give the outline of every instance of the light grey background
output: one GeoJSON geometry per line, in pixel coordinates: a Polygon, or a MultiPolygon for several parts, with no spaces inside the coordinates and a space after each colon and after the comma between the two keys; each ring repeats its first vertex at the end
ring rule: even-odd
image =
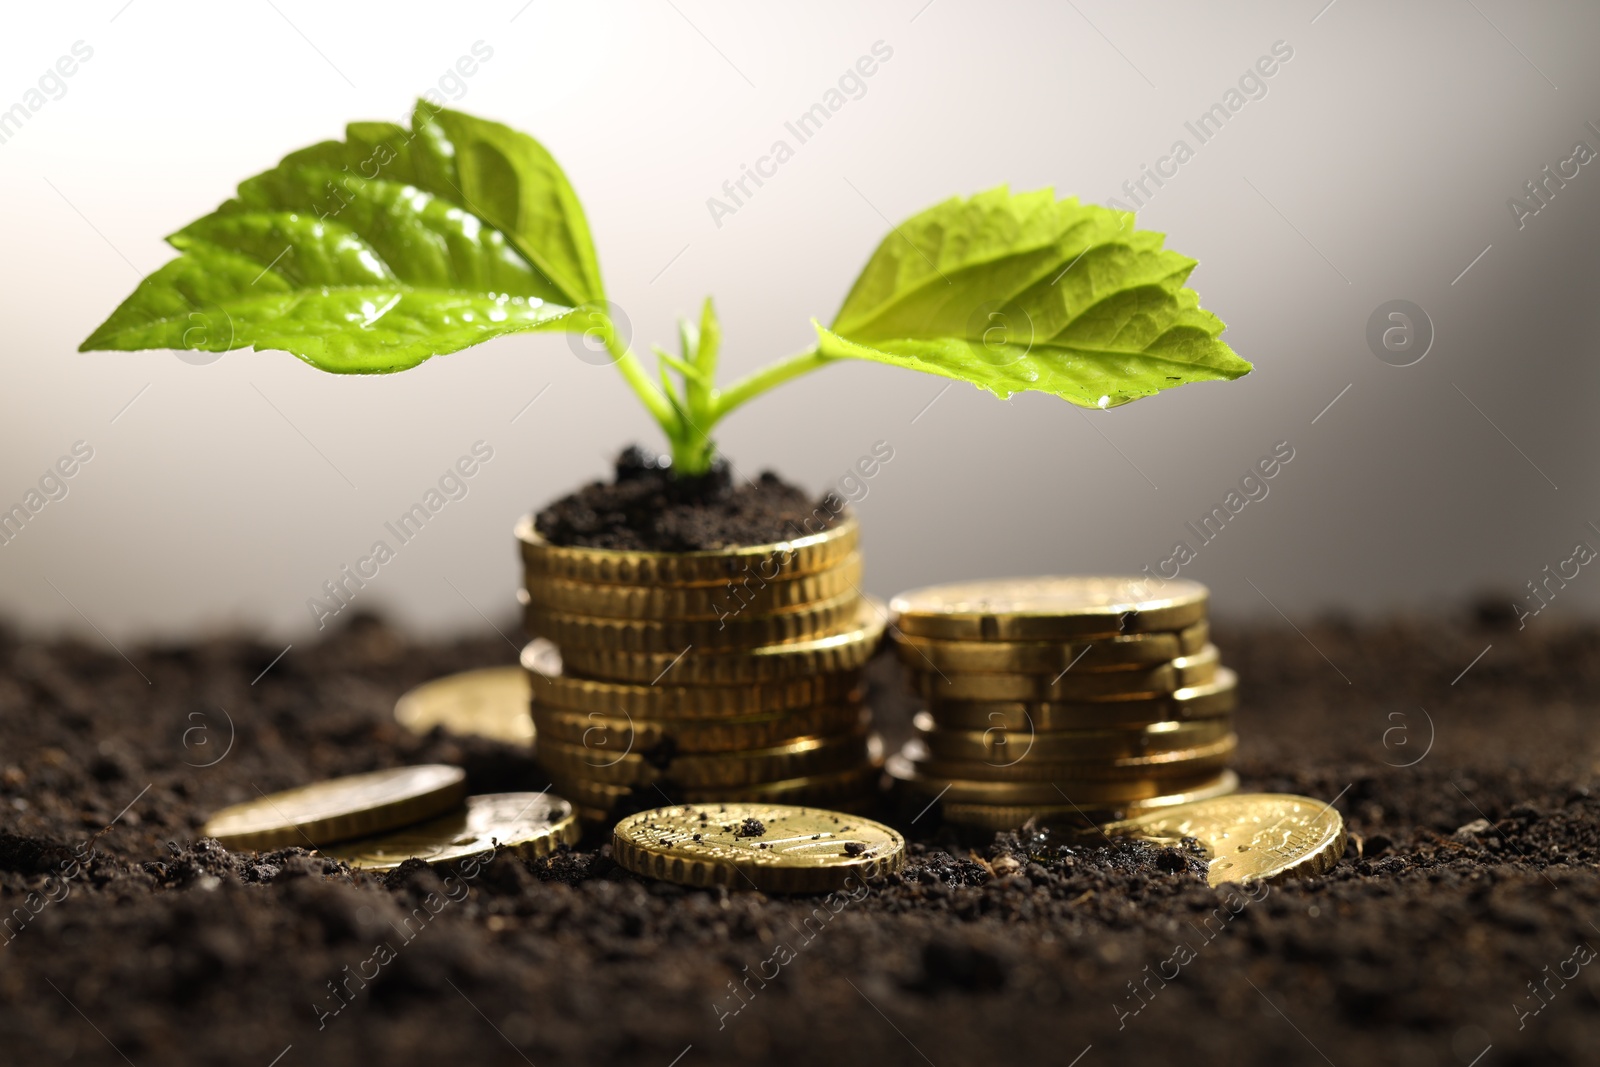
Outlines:
{"type": "MultiPolygon", "coordinates": [[[[94,54],[0,149],[0,185],[10,226],[0,276],[7,314],[0,504],[10,506],[80,438],[95,456],[0,554],[0,611],[32,629],[97,628],[110,638],[242,625],[301,635],[312,627],[306,601],[480,438],[495,458],[361,596],[420,629],[474,628],[509,616],[517,570],[510,529],[517,514],[604,472],[609,455],[654,431],[613,370],[581,363],[561,335],[509,337],[390,378],[329,377],[282,353],[235,353],[199,367],[168,353],[74,355],[76,345],[169,251],[160,238],[228,196],[235,182],[356,119],[397,119],[481,40],[494,56],[446,95],[459,107],[532,131],[556,153],[585,202],[611,295],[630,315],[637,347],[670,340],[675,318],[714,293],[724,320],[729,377],[810,344],[809,316],[829,319],[891,219],[1005,182],[1104,202],[1167,150],[1277,40],[1294,56],[1141,210],[1139,221],[1202,262],[1191,281],[1257,371],[1239,383],[1195,385],[1103,414],[1034,394],[1003,403],[968,387],[875,365],[838,365],[758,402],[726,422],[720,442],[745,472],[771,467],[815,489],[834,481],[879,439],[895,448],[862,504],[871,591],[1006,573],[1133,571],[1156,564],[1275,442],[1290,441],[1296,457],[1183,573],[1211,584],[1221,613],[1375,611],[1457,601],[1488,585],[1512,592],[1599,535],[1594,460],[1600,163],[1590,164],[1520,229],[1506,202],[1581,140],[1600,150],[1600,9],[1584,4],[1308,2],[1213,5],[906,2],[773,8],[679,0],[595,7],[534,3],[334,5],[291,0],[224,5],[108,1],[26,7],[0,39],[0,108],[10,107],[78,40],[94,54]],[[705,203],[880,40],[894,56],[748,203],[717,227],[705,203]],[[1369,313],[1396,297],[1424,307],[1438,334],[1426,359],[1405,369],[1379,362],[1364,341],[1369,313]]],[[[1560,593],[1552,610],[1600,606],[1600,577],[1584,572],[1560,593]]]]}

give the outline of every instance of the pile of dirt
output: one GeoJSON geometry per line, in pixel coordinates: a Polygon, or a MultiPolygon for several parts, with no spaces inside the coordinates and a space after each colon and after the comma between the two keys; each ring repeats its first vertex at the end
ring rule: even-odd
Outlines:
{"type": "Polygon", "coordinates": [[[844,510],[844,501],[831,493],[817,500],[767,470],[752,481],[736,479],[730,463],[719,457],[706,475],[686,478],[673,477],[668,456],[654,454],[634,445],[623,452],[616,461],[614,481],[596,481],[536,512],[535,524],[538,533],[555,545],[643,551],[700,551],[743,545],[762,545],[823,532],[839,522],[844,510]]]}
{"type": "MultiPolygon", "coordinates": [[[[92,1064],[607,1063],[651,1064],[972,1063],[1437,1064],[1589,1063],[1600,1038],[1600,793],[1594,793],[1600,700],[1600,626],[1501,628],[1502,618],[1464,611],[1459,616],[1309,623],[1214,626],[1241,678],[1239,771],[1247,787],[1334,799],[1353,831],[1350,853],[1326,878],[1274,887],[1209,889],[1192,851],[1031,830],[972,839],[917,820],[907,869],[851,899],[775,898],[646,882],[614,866],[603,838],[532,864],[502,854],[454,899],[421,864],[384,876],[356,874],[303,849],[242,855],[195,837],[214,807],[328,776],[426,760],[460,763],[477,792],[544,785],[527,755],[489,741],[404,734],[390,718],[394,697],[429,676],[513,660],[501,637],[419,645],[367,616],[315,646],[276,647],[242,636],[126,651],[72,641],[39,644],[0,632],[0,1042],[11,1062],[92,1064]]],[[[913,702],[880,658],[871,695],[887,734],[905,735],[913,702]]]]}

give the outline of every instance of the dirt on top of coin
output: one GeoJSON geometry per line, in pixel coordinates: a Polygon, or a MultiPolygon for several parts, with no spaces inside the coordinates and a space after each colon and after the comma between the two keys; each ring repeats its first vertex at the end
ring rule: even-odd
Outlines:
{"type": "Polygon", "coordinates": [[[735,476],[731,463],[719,457],[705,476],[674,478],[669,457],[657,455],[635,445],[623,451],[616,461],[613,481],[596,481],[536,512],[535,526],[539,534],[554,545],[620,550],[684,552],[767,544],[823,532],[841,520],[844,504],[834,493],[815,498],[771,472],[763,472],[752,482],[735,476]]]}

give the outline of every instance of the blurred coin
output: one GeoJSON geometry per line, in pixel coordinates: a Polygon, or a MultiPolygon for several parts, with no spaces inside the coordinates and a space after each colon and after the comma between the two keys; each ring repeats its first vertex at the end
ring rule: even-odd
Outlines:
{"type": "Polygon", "coordinates": [[[1220,770],[1216,768],[1193,775],[1147,775],[1120,780],[986,781],[970,778],[945,777],[922,774],[916,764],[902,755],[894,755],[887,760],[888,773],[903,787],[930,799],[991,805],[1079,806],[1088,809],[1103,809],[1131,801],[1140,801],[1202,787],[1214,781],[1220,770]]]}
{"type": "Polygon", "coordinates": [[[1025,673],[1089,672],[1134,667],[1153,667],[1179,657],[1199,653],[1209,642],[1209,624],[1201,621],[1179,631],[1129,635],[1084,642],[1037,641],[1031,642],[981,641],[956,641],[917,637],[896,632],[896,653],[904,664],[919,671],[1025,673]]]}
{"type": "Polygon", "coordinates": [[[202,836],[215,838],[227,848],[263,850],[294,845],[313,848],[392,829],[437,815],[457,806],[465,795],[465,773],[459,768],[438,764],[393,768],[328,780],[250,800],[216,811],[202,829],[202,836]]]}
{"type": "Polygon", "coordinates": [[[969,701],[930,699],[927,710],[938,727],[959,729],[1031,729],[1046,731],[1101,728],[1119,725],[1140,725],[1169,720],[1193,720],[1228,715],[1237,707],[1237,677],[1232,670],[1218,666],[1214,682],[1207,685],[1188,687],[1161,696],[1114,700],[1074,702],[969,701]]]}
{"type": "Polygon", "coordinates": [[[1237,736],[1229,732],[1214,740],[1190,747],[1121,757],[1067,761],[1048,761],[1030,752],[1005,763],[979,760],[942,759],[931,756],[921,739],[912,739],[902,749],[902,756],[911,762],[916,775],[931,781],[957,779],[978,782],[1120,782],[1158,777],[1206,775],[1220,773],[1231,759],[1237,746],[1237,736]]]}
{"type": "Polygon", "coordinates": [[[997,701],[1085,701],[1158,696],[1215,681],[1219,657],[1215,645],[1207,645],[1201,652],[1149,668],[1081,673],[1066,669],[1057,675],[947,672],[941,673],[909,672],[915,689],[924,696],[944,700],[997,701]]]}
{"type": "Polygon", "coordinates": [[[1233,730],[1230,716],[1189,722],[1165,721],[1142,727],[1056,731],[994,727],[984,730],[956,730],[939,727],[927,712],[919,712],[914,719],[915,736],[932,758],[983,762],[1005,765],[1024,759],[1061,762],[1107,760],[1183,750],[1220,740],[1233,730]]]}
{"type": "Polygon", "coordinates": [[[1159,582],[1137,577],[1100,577],[1066,576],[988,580],[927,587],[898,595],[889,602],[900,630],[911,636],[955,640],[1048,641],[1101,638],[1137,633],[1179,630],[1205,619],[1209,593],[1203,585],[1185,580],[1159,582]]]}
{"type": "Polygon", "coordinates": [[[534,727],[528,713],[530,694],[529,680],[523,668],[512,666],[467,671],[442,677],[423,684],[403,694],[395,704],[395,720],[411,732],[424,736],[437,725],[456,735],[478,735],[511,744],[530,745],[534,737],[534,727]]]}
{"type": "Polygon", "coordinates": [[[440,865],[476,857],[481,858],[506,850],[529,860],[550,853],[561,843],[576,844],[581,830],[570,803],[548,792],[486,794],[467,797],[464,805],[453,812],[390,832],[321,849],[322,854],[343,861],[355,869],[390,870],[412,857],[440,865]]]}

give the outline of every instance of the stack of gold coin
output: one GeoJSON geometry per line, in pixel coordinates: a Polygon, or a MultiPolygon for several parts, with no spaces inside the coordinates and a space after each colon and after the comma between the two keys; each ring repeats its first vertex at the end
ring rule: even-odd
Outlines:
{"type": "Polygon", "coordinates": [[[1033,817],[1079,822],[1124,817],[1232,792],[1238,783],[1228,766],[1237,744],[1232,724],[1237,682],[1209,641],[1206,588],[1195,582],[1111,577],[1049,577],[964,583],[919,589],[893,598],[896,650],[925,706],[915,719],[915,736],[889,763],[889,770],[913,803],[939,807],[946,821],[996,829],[1014,827],[1033,817]]]}
{"type": "Polygon", "coordinates": [[[521,658],[530,678],[536,759],[584,817],[597,821],[664,804],[742,801],[851,807],[871,795],[884,760],[862,700],[861,671],[881,640],[888,612],[860,592],[861,568],[857,522],[849,517],[824,532],[776,544],[682,553],[552,546],[526,517],[517,527],[526,577],[520,596],[529,642],[521,658]]]}

